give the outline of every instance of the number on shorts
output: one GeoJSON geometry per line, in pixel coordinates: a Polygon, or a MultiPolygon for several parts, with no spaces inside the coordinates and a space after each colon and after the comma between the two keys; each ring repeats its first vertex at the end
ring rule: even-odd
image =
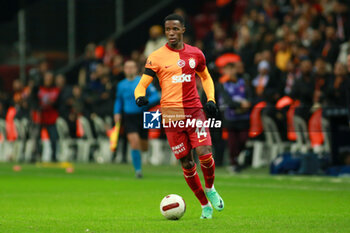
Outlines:
{"type": "Polygon", "coordinates": [[[195,132],[197,133],[197,137],[200,138],[201,136],[206,137],[207,137],[207,133],[204,126],[200,128],[197,127],[195,132]]]}

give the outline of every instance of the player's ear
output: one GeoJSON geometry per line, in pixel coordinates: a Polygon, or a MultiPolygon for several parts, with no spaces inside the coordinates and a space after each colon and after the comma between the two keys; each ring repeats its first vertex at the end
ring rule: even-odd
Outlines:
{"type": "Polygon", "coordinates": [[[185,26],[183,26],[182,28],[182,32],[183,34],[186,30],[185,26]]]}

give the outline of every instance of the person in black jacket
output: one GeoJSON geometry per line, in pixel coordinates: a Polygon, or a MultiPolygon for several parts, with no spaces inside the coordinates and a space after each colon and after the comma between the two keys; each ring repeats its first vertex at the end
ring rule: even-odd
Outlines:
{"type": "Polygon", "coordinates": [[[295,100],[299,100],[300,102],[300,107],[297,108],[295,114],[299,115],[300,116],[306,120],[309,118],[310,110],[311,107],[313,103],[313,95],[315,87],[315,82],[312,73],[312,64],[311,60],[307,59],[306,59],[301,62],[300,68],[301,70],[301,77],[294,82],[290,96],[295,100]]]}
{"type": "Polygon", "coordinates": [[[225,128],[227,128],[229,136],[228,140],[228,144],[230,153],[230,162],[231,166],[229,167],[231,172],[238,172],[239,170],[237,159],[240,153],[243,149],[248,138],[249,121],[251,102],[251,92],[246,82],[243,78],[238,78],[236,74],[236,66],[232,63],[228,63],[225,67],[229,76],[229,80],[227,82],[218,84],[217,88],[218,98],[218,103],[219,107],[223,120],[223,124],[225,128]]]}

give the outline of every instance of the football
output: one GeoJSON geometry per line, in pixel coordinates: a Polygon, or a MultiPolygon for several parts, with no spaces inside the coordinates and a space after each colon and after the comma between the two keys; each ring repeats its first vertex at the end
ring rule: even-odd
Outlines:
{"type": "Polygon", "coordinates": [[[163,216],[168,219],[171,220],[179,220],[184,214],[186,210],[186,205],[184,200],[181,196],[174,194],[169,194],[163,198],[160,204],[160,210],[163,216]]]}

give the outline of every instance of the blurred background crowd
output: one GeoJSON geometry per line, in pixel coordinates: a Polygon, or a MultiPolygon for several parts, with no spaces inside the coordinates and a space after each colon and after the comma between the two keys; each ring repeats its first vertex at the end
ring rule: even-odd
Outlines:
{"type": "MultiPolygon", "coordinates": [[[[188,13],[184,3],[174,10],[167,11],[164,15],[174,12],[183,16],[186,21],[185,43],[196,46],[204,52],[208,67],[215,83],[217,104],[220,110],[220,118],[224,123],[224,129],[212,131],[214,151],[217,166],[230,165],[229,169],[236,173],[245,163],[257,167],[266,165],[278,156],[289,151],[301,154],[313,153],[320,157],[327,158],[327,166],[339,166],[350,165],[349,97],[350,49],[350,2],[343,0],[268,0],[264,1],[252,0],[218,0],[214,1],[196,1],[197,11],[188,13]],[[271,157],[264,158],[266,149],[271,157]]],[[[124,79],[123,65],[126,60],[135,60],[138,65],[138,73],[142,74],[147,56],[167,42],[163,32],[162,18],[158,18],[159,25],[150,26],[148,41],[140,46],[129,42],[127,51],[114,39],[108,39],[100,44],[96,41],[86,44],[83,58],[71,69],[61,70],[44,57],[28,68],[26,80],[15,79],[11,81],[12,89],[4,88],[7,77],[1,74],[0,82],[0,119],[5,119],[7,129],[0,136],[0,140],[15,141],[21,136],[7,134],[18,125],[16,121],[28,120],[28,130],[23,138],[43,138],[42,128],[46,128],[53,150],[62,150],[55,145],[62,137],[56,122],[58,118],[64,120],[68,127],[67,137],[74,139],[83,139],[87,137],[87,131],[84,124],[79,124],[79,117],[85,117],[91,128],[92,140],[97,140],[101,131],[107,138],[107,131],[113,127],[113,110],[117,83],[124,79]],[[103,119],[104,125],[99,130],[95,119],[103,119]]],[[[29,160],[34,161],[40,159],[41,150],[37,150],[29,160]]],[[[205,96],[198,78],[198,92],[205,103],[205,96]]],[[[161,134],[150,139],[165,139],[161,134]]],[[[154,85],[159,88],[158,81],[154,79],[154,85]]],[[[17,159],[11,155],[6,159],[17,159]]],[[[127,153],[124,147],[122,154],[127,153]]]]}

